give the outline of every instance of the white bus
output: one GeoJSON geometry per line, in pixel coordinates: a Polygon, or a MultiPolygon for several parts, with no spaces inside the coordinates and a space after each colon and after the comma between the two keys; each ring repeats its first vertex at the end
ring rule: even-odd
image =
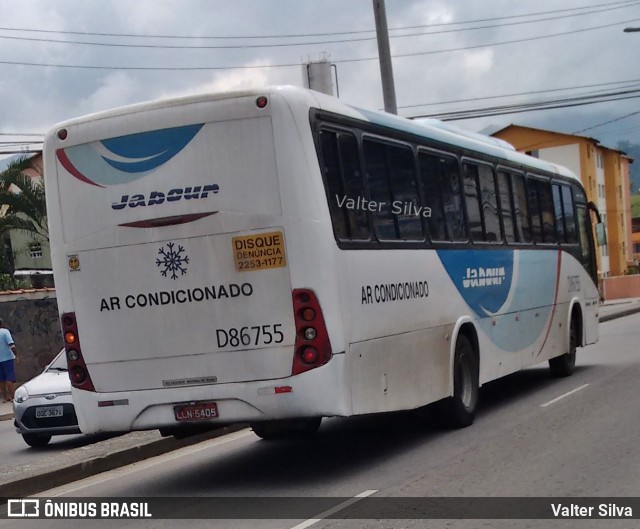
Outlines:
{"type": "Polygon", "coordinates": [[[247,421],[261,438],[315,433],[322,418],[414,409],[436,402],[455,427],[472,423],[481,384],[548,360],[553,373],[567,376],[574,369],[576,348],[597,341],[599,300],[591,219],[585,193],[577,178],[564,168],[518,153],[503,141],[457,131],[439,122],[419,123],[382,113],[362,110],[325,95],[292,87],[274,87],[138,104],[65,122],[52,129],[45,142],[46,189],[55,282],[76,410],[83,433],[155,429],[174,434],[247,421]]]}

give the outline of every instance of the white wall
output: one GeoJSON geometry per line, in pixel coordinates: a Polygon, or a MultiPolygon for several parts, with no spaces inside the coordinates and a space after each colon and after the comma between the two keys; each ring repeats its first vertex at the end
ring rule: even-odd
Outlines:
{"type": "Polygon", "coordinates": [[[571,170],[575,174],[580,177],[580,151],[578,143],[564,146],[539,149],[539,158],[547,161],[561,165],[571,170]]]}

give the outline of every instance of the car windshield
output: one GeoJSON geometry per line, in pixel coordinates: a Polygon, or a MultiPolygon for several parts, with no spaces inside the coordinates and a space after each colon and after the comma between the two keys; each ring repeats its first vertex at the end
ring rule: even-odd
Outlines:
{"type": "Polygon", "coordinates": [[[62,350],[55,358],[50,364],[47,369],[47,371],[68,371],[66,357],[64,354],[64,350],[62,350]]]}

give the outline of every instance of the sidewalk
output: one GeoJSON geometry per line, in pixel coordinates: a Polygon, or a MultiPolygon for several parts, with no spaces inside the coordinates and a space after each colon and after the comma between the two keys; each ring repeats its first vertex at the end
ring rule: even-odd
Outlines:
{"type": "MultiPolygon", "coordinates": [[[[134,432],[106,439],[78,448],[74,448],[64,451],[42,451],[42,457],[38,459],[37,463],[12,467],[3,463],[3,470],[0,476],[0,498],[12,497],[17,498],[27,496],[86,477],[162,454],[184,446],[195,444],[204,440],[228,434],[246,427],[246,425],[237,425],[181,440],[170,438],[162,438],[157,431],[134,432]]],[[[600,318],[601,322],[640,312],[640,297],[606,302],[600,308],[600,318]]],[[[0,403],[0,420],[12,420],[12,403],[0,403]]]]}
{"type": "Polygon", "coordinates": [[[628,298],[626,299],[622,299],[607,301],[600,306],[600,322],[605,322],[613,319],[640,312],[640,298],[628,298]]]}

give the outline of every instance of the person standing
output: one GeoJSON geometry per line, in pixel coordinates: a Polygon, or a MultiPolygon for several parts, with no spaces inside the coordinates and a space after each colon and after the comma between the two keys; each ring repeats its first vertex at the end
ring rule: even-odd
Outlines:
{"type": "Polygon", "coordinates": [[[2,319],[0,317],[0,389],[2,393],[3,402],[12,402],[14,395],[14,385],[16,381],[15,371],[16,349],[12,336],[8,329],[4,328],[2,319]]]}

